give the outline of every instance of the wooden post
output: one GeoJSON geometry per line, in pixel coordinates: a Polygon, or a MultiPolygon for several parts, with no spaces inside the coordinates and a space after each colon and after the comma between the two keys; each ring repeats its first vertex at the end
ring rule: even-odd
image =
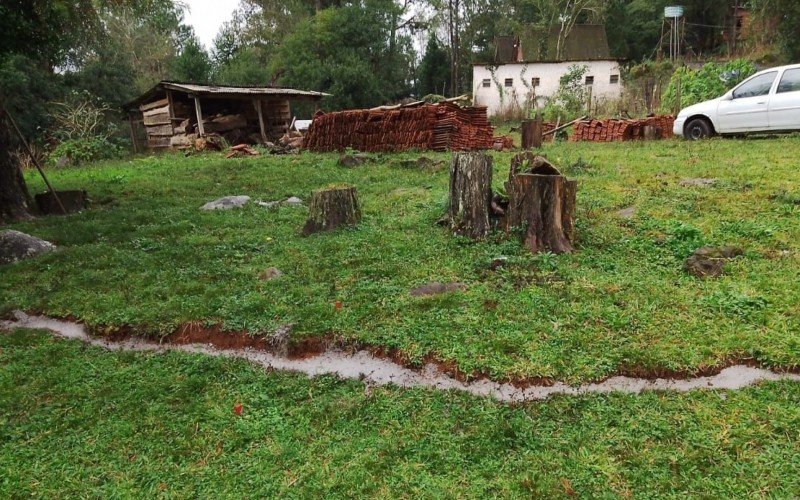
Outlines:
{"type": "Polygon", "coordinates": [[[492,158],[484,153],[455,153],[452,158],[450,170],[450,185],[448,211],[446,219],[452,231],[456,234],[478,240],[485,238],[488,234],[490,229],[489,216],[492,194],[492,158]]]}
{"type": "Polygon", "coordinates": [[[198,127],[198,131],[201,138],[205,135],[203,123],[203,119],[201,106],[199,96],[194,96],[195,109],[198,127]]]}
{"type": "Polygon", "coordinates": [[[257,111],[258,115],[261,135],[263,143],[266,144],[268,141],[265,125],[263,113],[263,102],[260,100],[254,100],[253,103],[257,111]]]}
{"type": "Polygon", "coordinates": [[[135,155],[139,153],[137,141],[134,124],[133,113],[129,111],[129,126],[130,134],[135,155]]]}
{"type": "Polygon", "coordinates": [[[533,120],[523,120],[521,125],[522,129],[522,149],[540,148],[542,146],[543,128],[542,118],[538,115],[537,118],[533,120]]]}
{"type": "Polygon", "coordinates": [[[577,182],[566,179],[554,166],[541,156],[536,156],[531,153],[523,153],[513,158],[506,188],[510,198],[508,221],[508,228],[519,228],[523,230],[523,245],[534,253],[546,252],[561,253],[571,253],[574,249],[573,244],[575,236],[575,217],[577,182]]]}
{"type": "Polygon", "coordinates": [[[166,90],[167,97],[168,103],[168,110],[170,121],[171,135],[174,136],[175,134],[175,115],[173,98],[173,94],[171,90],[166,90]]]}
{"type": "Polygon", "coordinates": [[[312,193],[309,209],[309,217],[301,233],[306,236],[318,232],[334,230],[342,226],[357,224],[362,218],[355,187],[349,186],[336,186],[328,188],[317,190],[312,193]]]}

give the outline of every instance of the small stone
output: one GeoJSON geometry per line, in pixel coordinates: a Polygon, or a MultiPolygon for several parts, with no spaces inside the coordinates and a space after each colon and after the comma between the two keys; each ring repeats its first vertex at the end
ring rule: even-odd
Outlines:
{"type": "Polygon", "coordinates": [[[368,155],[362,154],[349,154],[341,156],[338,161],[338,165],[347,168],[352,168],[364,165],[368,162],[375,161],[368,155]]]}
{"type": "Polygon", "coordinates": [[[683,179],[678,183],[682,187],[711,187],[717,183],[717,179],[711,178],[686,178],[688,179],[683,179]]]}
{"type": "Polygon", "coordinates": [[[274,267],[270,267],[264,271],[259,274],[259,279],[262,281],[270,281],[279,278],[284,274],[280,270],[274,267]]]}
{"type": "Polygon", "coordinates": [[[636,213],[636,208],[634,207],[630,207],[617,211],[617,215],[623,218],[630,219],[634,217],[636,213]]]}
{"type": "Polygon", "coordinates": [[[295,196],[294,196],[287,198],[284,202],[285,204],[290,205],[302,205],[303,203],[301,199],[295,196]]]}
{"type": "Polygon", "coordinates": [[[703,247],[695,251],[686,261],[684,269],[690,275],[700,278],[715,278],[722,275],[727,261],[744,253],[741,248],[730,246],[723,246],[721,247],[703,247]]]}
{"type": "Polygon", "coordinates": [[[463,283],[455,282],[444,284],[437,282],[432,282],[409,291],[411,296],[430,296],[442,294],[450,292],[463,291],[468,287],[463,283]]]}
{"type": "Polygon", "coordinates": [[[268,208],[277,207],[280,203],[279,201],[270,201],[266,202],[262,201],[257,201],[256,204],[263,207],[268,208]]]}
{"type": "Polygon", "coordinates": [[[207,203],[200,208],[203,210],[226,210],[244,207],[250,200],[250,196],[227,196],[207,203]]]}
{"type": "Polygon", "coordinates": [[[0,231],[0,265],[15,263],[25,259],[31,258],[55,250],[56,246],[51,243],[14,230],[0,231]]]}

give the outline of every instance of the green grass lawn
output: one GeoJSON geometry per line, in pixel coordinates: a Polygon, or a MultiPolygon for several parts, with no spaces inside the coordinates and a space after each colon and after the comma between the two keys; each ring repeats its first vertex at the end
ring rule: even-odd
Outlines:
{"type": "MultiPolygon", "coordinates": [[[[514,241],[497,236],[481,244],[454,237],[435,224],[445,209],[448,173],[401,168],[399,160],[420,155],[381,155],[377,163],[354,169],[337,167],[335,154],[224,160],[219,153],[201,156],[164,155],[51,171],[50,178],[59,189],[86,188],[95,204],[83,214],[46,218],[10,226],[56,243],[61,251],[0,269],[0,314],[16,308],[59,316],[72,316],[95,326],[135,325],[145,335],[166,335],[182,322],[199,320],[258,335],[292,322],[294,340],[323,336],[400,350],[415,364],[431,355],[469,374],[486,374],[497,380],[548,377],[575,383],[623,372],[689,371],[720,365],[734,358],[752,358],[762,365],[796,369],[800,360],[800,138],[600,144],[546,144],[545,154],[578,182],[578,252],[571,255],[529,255],[514,241]],[[252,203],[243,210],[208,213],[197,208],[219,196],[245,194],[257,200],[275,200],[296,194],[306,200],[313,189],[342,182],[356,185],[365,217],[357,228],[306,237],[299,236],[308,211],[303,207],[263,208],[252,203]],[[721,279],[701,281],[683,273],[684,258],[704,244],[741,245],[746,255],[732,262],[721,279]],[[468,291],[427,298],[409,297],[409,289],[431,281],[467,283],[468,291]],[[711,188],[679,187],[681,178],[716,177],[719,182],[711,188]],[[285,274],[278,280],[262,282],[257,274],[274,265],[285,274]],[[510,265],[492,273],[488,263],[501,255],[510,265]],[[637,210],[634,219],[621,218],[616,211],[633,205],[637,210]]],[[[494,154],[497,187],[505,180],[511,153],[494,154]]],[[[33,192],[44,190],[34,173],[28,173],[33,192]]]]}
{"type": "Polygon", "coordinates": [[[402,498],[469,497],[564,497],[573,492],[583,497],[793,498],[800,494],[800,383],[768,383],[740,391],[556,397],[545,403],[510,406],[457,393],[377,387],[368,395],[362,383],[325,377],[311,380],[299,375],[265,372],[242,361],[176,353],[154,354],[113,353],[26,330],[0,336],[0,497],[246,497],[335,498],[361,496],[402,498]],[[244,409],[239,417],[233,411],[238,403],[244,409]]]}

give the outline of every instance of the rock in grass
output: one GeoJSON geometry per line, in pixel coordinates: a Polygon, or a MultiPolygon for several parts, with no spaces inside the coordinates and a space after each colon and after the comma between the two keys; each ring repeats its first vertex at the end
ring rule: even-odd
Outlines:
{"type": "Polygon", "coordinates": [[[281,277],[283,274],[278,268],[274,267],[270,267],[264,271],[259,274],[259,279],[262,281],[270,281],[281,277]]]}
{"type": "Polygon", "coordinates": [[[723,246],[721,247],[703,247],[695,251],[686,261],[684,269],[690,275],[700,278],[715,278],[723,275],[724,266],[729,260],[743,254],[743,249],[731,246],[723,246]]]}
{"type": "Polygon", "coordinates": [[[295,196],[294,196],[287,198],[284,202],[285,204],[290,205],[302,205],[302,202],[303,203],[301,199],[295,196]]]}
{"type": "Polygon", "coordinates": [[[617,214],[620,218],[630,219],[634,217],[636,213],[636,208],[634,207],[629,207],[618,211],[617,214]]]}
{"type": "Polygon", "coordinates": [[[338,165],[347,168],[352,168],[364,165],[368,162],[374,161],[373,158],[368,155],[362,154],[347,154],[341,156],[338,161],[338,165]]]}
{"type": "Polygon", "coordinates": [[[34,237],[18,231],[10,230],[0,231],[0,265],[14,263],[46,253],[55,250],[56,246],[49,242],[34,237]]]}
{"type": "Polygon", "coordinates": [[[683,179],[678,183],[682,187],[711,187],[717,183],[717,179],[711,178],[686,178],[688,179],[683,179]]]}
{"type": "Polygon", "coordinates": [[[227,196],[207,203],[200,208],[203,210],[226,210],[244,207],[250,200],[250,196],[227,196]]]}
{"type": "Polygon", "coordinates": [[[409,291],[411,296],[430,296],[459,291],[463,291],[467,288],[464,283],[454,282],[444,284],[437,282],[432,282],[409,291]]]}

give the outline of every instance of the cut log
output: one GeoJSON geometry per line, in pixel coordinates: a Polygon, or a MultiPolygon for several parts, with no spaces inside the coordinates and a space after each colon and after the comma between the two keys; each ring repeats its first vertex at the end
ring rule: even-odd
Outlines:
{"type": "Polygon", "coordinates": [[[492,194],[492,178],[493,166],[491,157],[483,153],[455,153],[452,158],[450,169],[450,181],[448,211],[446,218],[453,233],[458,235],[465,236],[478,240],[485,238],[490,230],[489,216],[492,194]]]}
{"type": "Polygon", "coordinates": [[[239,113],[235,115],[226,115],[218,117],[211,121],[206,121],[203,128],[205,133],[220,132],[226,132],[247,127],[247,121],[245,117],[239,113]]]}
{"type": "Polygon", "coordinates": [[[512,159],[511,172],[506,187],[510,200],[508,215],[508,227],[522,230],[523,245],[533,252],[571,253],[574,249],[573,245],[575,236],[575,214],[577,183],[567,179],[551,164],[545,159],[529,153],[524,153],[512,159]]]}
{"type": "Polygon", "coordinates": [[[523,149],[539,148],[542,146],[543,130],[543,124],[541,118],[537,118],[533,120],[523,120],[521,126],[522,130],[521,131],[522,144],[521,145],[523,149]]]}
{"type": "Polygon", "coordinates": [[[309,210],[309,217],[302,231],[303,236],[319,232],[331,231],[343,226],[357,224],[362,218],[355,187],[349,186],[333,186],[312,192],[309,210]]]}

